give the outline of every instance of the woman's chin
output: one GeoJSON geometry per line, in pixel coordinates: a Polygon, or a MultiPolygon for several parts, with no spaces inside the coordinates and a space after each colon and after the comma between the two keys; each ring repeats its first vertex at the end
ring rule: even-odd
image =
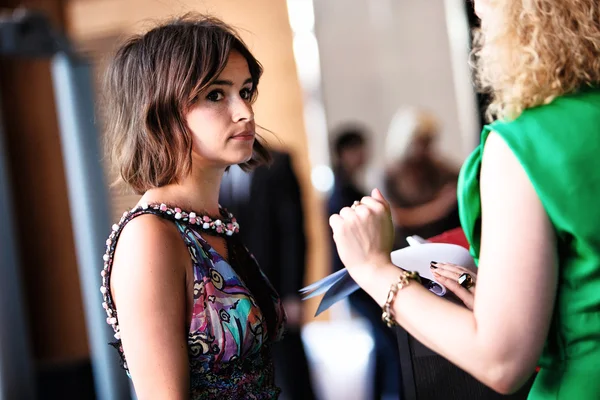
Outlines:
{"type": "Polygon", "coordinates": [[[234,155],[230,158],[231,162],[231,165],[243,164],[251,160],[253,155],[252,147],[249,151],[241,152],[238,153],[234,155]]]}

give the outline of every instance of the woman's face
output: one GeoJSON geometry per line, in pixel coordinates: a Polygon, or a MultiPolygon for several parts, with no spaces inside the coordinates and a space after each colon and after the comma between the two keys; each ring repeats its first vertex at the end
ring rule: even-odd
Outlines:
{"type": "Polygon", "coordinates": [[[216,80],[202,92],[186,116],[187,123],[193,134],[193,145],[192,158],[194,164],[203,166],[223,168],[232,165],[246,162],[252,157],[255,138],[255,125],[252,104],[254,88],[246,59],[239,52],[231,51],[226,66],[216,80]]]}

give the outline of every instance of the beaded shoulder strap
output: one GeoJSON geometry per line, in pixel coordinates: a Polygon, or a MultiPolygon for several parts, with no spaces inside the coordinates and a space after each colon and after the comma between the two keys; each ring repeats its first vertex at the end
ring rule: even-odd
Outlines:
{"type": "Polygon", "coordinates": [[[177,207],[170,207],[163,203],[157,204],[141,204],[130,211],[124,212],[119,222],[114,224],[111,232],[106,242],[106,250],[103,258],[104,266],[101,272],[102,280],[102,286],[99,288],[103,296],[103,301],[102,305],[107,314],[107,318],[106,322],[111,325],[115,333],[114,337],[119,342],[112,344],[122,352],[120,348],[120,332],[118,324],[118,320],[117,311],[110,292],[110,278],[114,253],[119,236],[127,223],[136,217],[145,214],[152,214],[178,222],[199,227],[208,234],[226,237],[239,233],[239,225],[234,217],[223,208],[221,208],[222,217],[218,218],[213,218],[209,216],[185,211],[177,207]]]}

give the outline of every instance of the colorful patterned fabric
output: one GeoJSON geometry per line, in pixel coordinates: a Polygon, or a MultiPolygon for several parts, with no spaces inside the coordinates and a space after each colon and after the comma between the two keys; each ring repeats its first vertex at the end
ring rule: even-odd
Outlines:
{"type": "Polygon", "coordinates": [[[158,206],[151,206],[146,208],[139,207],[123,215],[121,221],[113,227],[113,233],[107,242],[107,248],[102,292],[105,296],[104,306],[109,315],[109,321],[115,329],[117,341],[114,345],[119,351],[126,370],[127,366],[121,343],[118,326],[118,314],[110,294],[110,275],[113,254],[119,235],[126,224],[138,215],[151,214],[173,221],[177,227],[190,253],[194,276],[194,300],[188,338],[188,350],[192,399],[276,399],[280,391],[274,384],[273,367],[268,345],[281,338],[285,317],[282,305],[274,290],[272,292],[278,319],[276,332],[267,332],[267,325],[255,300],[232,266],[202,238],[196,225],[175,217],[173,210],[158,206]]]}

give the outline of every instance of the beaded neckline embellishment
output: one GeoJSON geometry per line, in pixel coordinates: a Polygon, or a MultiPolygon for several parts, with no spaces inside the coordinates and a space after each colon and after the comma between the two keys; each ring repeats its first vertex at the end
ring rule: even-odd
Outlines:
{"type": "MultiPolygon", "coordinates": [[[[172,215],[177,220],[201,227],[204,230],[214,234],[223,234],[227,236],[231,236],[235,233],[239,233],[239,225],[233,215],[233,214],[227,212],[227,218],[214,219],[207,215],[198,215],[194,212],[186,212],[177,207],[172,208],[163,203],[161,204],[145,204],[145,203],[124,214],[122,220],[128,215],[141,209],[145,210],[149,209],[160,210],[168,215],[172,215]]],[[[121,223],[113,225],[113,232],[115,231],[115,227],[119,228],[118,227],[121,223]]]]}
{"type": "Polygon", "coordinates": [[[99,289],[103,296],[103,301],[102,305],[107,313],[106,323],[111,325],[115,333],[114,335],[115,339],[120,340],[120,332],[116,312],[112,304],[112,299],[108,291],[110,283],[109,272],[112,265],[112,258],[117,237],[121,228],[127,217],[140,211],[150,209],[162,212],[174,218],[175,220],[184,222],[188,224],[197,226],[211,235],[228,236],[239,233],[239,224],[231,213],[226,212],[222,207],[221,211],[228,215],[218,219],[214,219],[207,215],[199,215],[194,212],[186,212],[177,207],[170,207],[165,204],[148,204],[144,203],[129,211],[124,212],[118,224],[112,225],[112,230],[109,237],[106,241],[106,251],[103,257],[104,264],[101,272],[102,280],[102,285],[99,289]]]}

